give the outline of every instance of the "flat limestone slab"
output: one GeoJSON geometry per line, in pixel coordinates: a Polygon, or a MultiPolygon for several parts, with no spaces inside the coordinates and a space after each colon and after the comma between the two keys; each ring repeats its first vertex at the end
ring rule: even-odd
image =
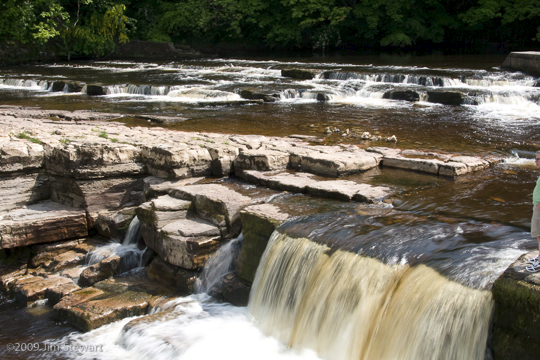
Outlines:
{"type": "Polygon", "coordinates": [[[322,181],[315,179],[312,174],[284,172],[279,173],[273,172],[267,172],[247,171],[246,174],[247,179],[261,185],[274,189],[308,194],[313,196],[336,199],[344,201],[348,201],[352,200],[362,202],[373,203],[384,199],[394,193],[392,189],[388,187],[357,183],[353,181],[343,180],[324,180],[322,181]]]}
{"type": "Polygon", "coordinates": [[[241,210],[253,203],[252,199],[237,192],[225,186],[218,184],[201,184],[199,185],[191,185],[182,187],[171,191],[170,195],[175,198],[192,201],[196,212],[198,216],[213,223],[215,225],[221,228],[227,228],[227,232],[233,236],[239,231],[239,215],[241,210]]]}
{"type": "Polygon", "coordinates": [[[59,276],[48,278],[44,278],[37,276],[34,277],[26,278],[25,281],[17,281],[13,288],[15,299],[21,304],[27,305],[27,303],[46,298],[46,292],[50,289],[56,288],[68,284],[74,284],[73,280],[59,276]]]}
{"type": "Polygon", "coordinates": [[[331,148],[323,152],[306,149],[291,150],[290,161],[290,168],[299,171],[311,173],[318,175],[332,177],[338,177],[361,172],[368,170],[379,165],[380,160],[382,156],[376,153],[361,150],[353,151],[331,151],[331,148]]]}
{"type": "Polygon", "coordinates": [[[385,156],[382,162],[383,166],[400,168],[403,169],[443,176],[456,177],[464,175],[489,168],[490,164],[489,162],[480,158],[468,156],[454,156],[450,155],[445,158],[447,159],[431,158],[424,158],[404,157],[399,154],[397,155],[385,156]]]}
{"type": "Polygon", "coordinates": [[[45,201],[14,210],[0,217],[0,247],[6,249],[34,244],[81,238],[88,236],[86,213],[84,210],[76,209],[50,201],[45,201]]]}
{"type": "Polygon", "coordinates": [[[171,223],[163,227],[160,232],[159,238],[155,240],[155,250],[162,259],[173,265],[179,266],[188,269],[195,269],[203,266],[218,248],[220,243],[220,231],[216,226],[200,220],[183,219],[171,223]]]}

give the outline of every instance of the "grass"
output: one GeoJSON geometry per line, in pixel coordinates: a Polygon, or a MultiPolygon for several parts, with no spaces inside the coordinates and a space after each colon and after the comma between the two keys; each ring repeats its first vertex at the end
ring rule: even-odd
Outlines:
{"type": "Polygon", "coordinates": [[[99,137],[107,139],[108,137],[108,133],[107,135],[106,131],[101,131],[98,136],[99,137]]]}
{"type": "Polygon", "coordinates": [[[72,141],[71,140],[67,139],[62,139],[61,138],[60,143],[64,144],[68,144],[72,141]]]}
{"type": "Polygon", "coordinates": [[[16,137],[20,139],[24,139],[28,140],[33,143],[39,144],[43,143],[39,139],[31,137],[26,131],[20,133],[15,135],[16,137]]]}

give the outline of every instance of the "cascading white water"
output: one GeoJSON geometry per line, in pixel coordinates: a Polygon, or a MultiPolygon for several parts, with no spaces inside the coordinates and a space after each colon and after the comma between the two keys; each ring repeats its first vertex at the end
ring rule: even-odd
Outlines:
{"type": "Polygon", "coordinates": [[[338,250],[332,253],[328,247],[314,243],[307,239],[294,239],[278,232],[274,232],[258,269],[250,297],[249,310],[262,330],[266,333],[279,339],[295,350],[311,349],[324,359],[483,359],[485,352],[493,300],[490,292],[471,289],[447,279],[426,266],[386,265],[377,260],[338,250]]]}
{"type": "Polygon", "coordinates": [[[136,215],[131,222],[122,243],[115,241],[103,246],[97,248],[89,252],[86,257],[86,265],[92,265],[98,263],[106,258],[117,254],[121,259],[117,273],[123,273],[142,266],[142,256],[146,249],[139,249],[138,242],[140,235],[140,221],[136,215]]]}
{"type": "Polygon", "coordinates": [[[235,269],[235,261],[238,256],[240,250],[240,246],[243,240],[243,234],[223,245],[207,262],[204,267],[203,271],[199,277],[198,277],[195,285],[196,293],[206,293],[215,286],[226,275],[234,271],[235,269]]]}

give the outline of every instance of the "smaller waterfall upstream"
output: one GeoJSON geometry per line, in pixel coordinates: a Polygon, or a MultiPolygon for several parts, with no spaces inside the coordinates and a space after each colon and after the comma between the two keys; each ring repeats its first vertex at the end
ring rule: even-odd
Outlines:
{"type": "Polygon", "coordinates": [[[216,253],[206,264],[201,275],[197,280],[195,285],[196,287],[196,293],[206,293],[219,283],[219,281],[226,275],[236,270],[236,264],[235,262],[238,256],[243,239],[243,234],[223,245],[216,253]]]}
{"type": "Polygon", "coordinates": [[[93,265],[112,255],[118,255],[120,259],[119,267],[117,271],[120,274],[142,266],[142,256],[146,249],[147,248],[139,249],[140,225],[140,221],[136,215],[131,222],[122,243],[118,242],[113,242],[107,245],[98,248],[88,253],[86,260],[87,265],[93,265]]]}
{"type": "Polygon", "coordinates": [[[315,243],[305,238],[292,238],[278,232],[274,232],[258,269],[250,297],[249,310],[262,330],[267,334],[275,337],[295,350],[311,349],[324,359],[484,359],[493,300],[490,292],[472,289],[447,279],[427,266],[387,265],[375,259],[340,250],[332,252],[327,246],[315,243]]]}

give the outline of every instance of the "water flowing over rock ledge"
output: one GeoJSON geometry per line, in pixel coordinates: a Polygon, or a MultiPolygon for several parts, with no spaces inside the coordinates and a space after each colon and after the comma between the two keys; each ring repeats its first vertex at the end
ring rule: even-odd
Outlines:
{"type": "Polygon", "coordinates": [[[0,267],[0,289],[24,304],[43,299],[54,305],[54,316],[85,331],[128,316],[148,314],[157,307],[165,307],[168,298],[194,292],[202,268],[221,245],[242,234],[243,242],[237,262],[237,270],[221,280],[218,297],[237,305],[246,305],[257,268],[271,235],[280,224],[296,214],[285,212],[268,200],[285,192],[386,206],[400,190],[393,187],[366,184],[350,176],[370,169],[392,167],[439,176],[456,177],[483,170],[497,163],[499,159],[380,147],[361,149],[354,145],[330,146],[312,145],[301,137],[275,138],[260,136],[178,132],[157,128],[130,128],[118,123],[91,120],[96,118],[109,119],[105,114],[47,112],[3,108],[0,124],[3,134],[0,138],[0,187],[4,192],[0,206],[0,247],[22,262],[0,267]],[[139,218],[143,252],[141,259],[147,277],[120,276],[123,258],[112,251],[91,264],[88,260],[97,248],[107,243],[104,237],[122,239],[135,215],[139,218]],[[66,121],[50,120],[49,116],[57,118],[60,113],[66,121]],[[237,181],[223,180],[229,176],[241,179],[237,181]]]}

